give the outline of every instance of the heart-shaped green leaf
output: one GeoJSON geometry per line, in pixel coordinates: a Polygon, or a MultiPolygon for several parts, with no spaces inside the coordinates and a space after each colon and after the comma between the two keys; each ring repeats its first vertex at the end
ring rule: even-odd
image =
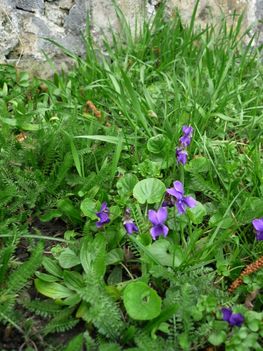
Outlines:
{"type": "Polygon", "coordinates": [[[157,240],[159,241],[155,241],[148,249],[153,256],[164,266],[172,266],[173,264],[173,256],[170,249],[171,244],[169,241],[165,240],[157,240]]]}
{"type": "Polygon", "coordinates": [[[138,181],[138,179],[135,175],[131,174],[127,174],[120,178],[116,184],[117,189],[120,196],[126,198],[132,195],[132,192],[134,187],[138,181]]]}
{"type": "Polygon", "coordinates": [[[139,203],[143,204],[147,202],[147,203],[151,204],[160,202],[166,190],[166,188],[163,182],[158,179],[154,178],[148,178],[138,182],[135,186],[133,190],[133,196],[137,199],[139,203]]]}
{"type": "Polygon", "coordinates": [[[158,154],[162,153],[168,149],[170,148],[170,142],[164,135],[160,134],[150,138],[147,143],[147,147],[148,151],[154,154],[158,154]]]}
{"type": "Polygon", "coordinates": [[[123,295],[123,299],[126,310],[130,317],[136,320],[150,320],[158,316],[161,312],[161,305],[162,301],[155,290],[149,287],[146,283],[142,282],[131,282],[125,289],[123,295]]]}

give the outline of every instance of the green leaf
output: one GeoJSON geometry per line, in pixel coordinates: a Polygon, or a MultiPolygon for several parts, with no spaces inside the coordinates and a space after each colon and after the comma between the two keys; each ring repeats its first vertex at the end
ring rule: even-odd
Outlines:
{"type": "Polygon", "coordinates": [[[49,297],[53,299],[60,299],[70,297],[74,295],[74,292],[66,287],[60,284],[55,282],[51,283],[46,282],[39,279],[35,279],[35,286],[38,292],[39,292],[45,296],[49,297]]]}
{"type": "Polygon", "coordinates": [[[191,173],[199,173],[208,172],[210,168],[210,162],[207,158],[203,157],[197,157],[193,159],[189,161],[189,163],[184,166],[185,170],[191,173]]]}
{"type": "Polygon", "coordinates": [[[76,317],[79,318],[81,318],[85,320],[88,320],[89,316],[88,313],[89,315],[89,304],[84,301],[82,301],[76,313],[76,317]]]}
{"type": "Polygon", "coordinates": [[[208,338],[208,340],[212,345],[217,346],[221,345],[226,339],[226,332],[221,330],[222,331],[218,331],[211,334],[208,338]]]}
{"type": "Polygon", "coordinates": [[[119,248],[116,248],[107,253],[106,258],[106,265],[112,265],[123,261],[124,257],[124,254],[123,249],[119,248]]]}
{"type": "Polygon", "coordinates": [[[158,179],[153,178],[149,178],[138,182],[135,186],[133,190],[133,196],[137,199],[139,203],[143,204],[147,202],[147,203],[151,204],[160,202],[166,190],[166,188],[163,182],[158,179]]]}
{"type": "Polygon", "coordinates": [[[72,339],[71,340],[68,344],[64,350],[65,351],[82,351],[83,349],[83,334],[79,334],[72,339]]]}
{"type": "Polygon", "coordinates": [[[84,270],[87,274],[93,270],[100,279],[104,275],[106,270],[106,262],[105,258],[106,254],[106,241],[105,237],[101,234],[97,234],[93,240],[87,236],[83,240],[80,252],[80,259],[82,266],[84,270]]]}
{"type": "Polygon", "coordinates": [[[75,208],[71,200],[67,198],[63,199],[60,199],[57,203],[58,209],[74,223],[77,224],[81,223],[81,219],[80,212],[79,210],[75,208]]]}
{"type": "MultiPolygon", "coordinates": [[[[75,138],[81,138],[88,139],[92,140],[105,142],[115,144],[119,144],[120,137],[109,136],[101,135],[84,135],[80,136],[75,136],[75,138]]],[[[129,142],[132,143],[132,141],[129,142]]]]}
{"type": "Polygon", "coordinates": [[[155,241],[150,247],[148,247],[149,252],[164,266],[172,266],[173,264],[173,256],[169,249],[171,248],[171,244],[169,241],[165,240],[157,240],[159,241],[155,241]]]}
{"type": "Polygon", "coordinates": [[[78,152],[73,141],[71,140],[73,139],[70,139],[70,143],[71,149],[72,154],[75,166],[80,177],[83,177],[83,174],[82,170],[80,157],[78,152]]]}
{"type": "Polygon", "coordinates": [[[161,305],[162,301],[155,290],[151,288],[143,282],[131,282],[124,290],[123,295],[123,299],[126,310],[130,317],[136,320],[150,320],[157,317],[161,312],[161,305]]]}
{"type": "Polygon", "coordinates": [[[173,267],[179,267],[182,263],[184,259],[184,257],[182,249],[180,246],[178,246],[174,248],[173,253],[173,267]]]}
{"type": "Polygon", "coordinates": [[[238,217],[237,220],[240,224],[246,224],[251,223],[252,220],[256,218],[261,218],[263,215],[263,199],[261,198],[251,197],[247,196],[247,197],[238,217]]]}
{"type": "Polygon", "coordinates": [[[147,147],[148,151],[154,154],[167,153],[167,150],[169,150],[171,144],[169,140],[163,135],[161,134],[157,134],[159,135],[154,136],[149,139],[147,143],[147,147]]]}
{"type": "Polygon", "coordinates": [[[50,258],[45,256],[43,260],[43,265],[46,271],[51,274],[60,278],[62,277],[63,273],[62,269],[59,266],[55,261],[50,258]]]}
{"type": "Polygon", "coordinates": [[[130,197],[132,195],[134,186],[135,186],[138,181],[138,179],[135,175],[131,174],[127,174],[120,178],[116,184],[116,186],[118,190],[119,195],[124,198],[130,197]]]}
{"type": "Polygon", "coordinates": [[[63,275],[64,281],[67,287],[73,290],[79,291],[78,290],[81,288],[83,288],[84,282],[82,275],[78,272],[72,271],[64,271],[63,275]]]}
{"type": "Polygon", "coordinates": [[[187,209],[187,213],[191,221],[195,224],[201,224],[203,221],[204,216],[206,216],[207,212],[205,207],[199,202],[197,202],[197,204],[195,207],[187,209]]]}
{"type": "Polygon", "coordinates": [[[51,275],[44,273],[39,272],[35,272],[35,275],[40,279],[43,281],[50,282],[54,282],[59,280],[59,278],[52,275],[51,275]]]}
{"type": "Polygon", "coordinates": [[[59,210],[55,209],[51,210],[47,212],[41,216],[39,217],[40,221],[44,222],[48,222],[55,218],[58,218],[62,216],[62,214],[59,210]]]}
{"type": "Polygon", "coordinates": [[[92,220],[96,220],[97,218],[96,214],[96,210],[97,206],[96,201],[93,200],[89,198],[85,198],[81,203],[80,208],[84,215],[92,220]]]}
{"type": "Polygon", "coordinates": [[[75,253],[75,252],[68,248],[67,248],[63,250],[58,259],[58,261],[61,267],[64,268],[71,268],[79,264],[80,264],[80,259],[75,253]]]}

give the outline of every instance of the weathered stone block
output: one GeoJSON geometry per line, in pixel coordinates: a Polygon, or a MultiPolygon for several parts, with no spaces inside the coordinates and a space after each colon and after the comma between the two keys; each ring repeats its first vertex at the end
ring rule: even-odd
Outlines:
{"type": "Polygon", "coordinates": [[[73,5],[74,4],[74,0],[60,0],[58,3],[59,8],[67,10],[71,10],[70,9],[73,5]]]}
{"type": "Polygon", "coordinates": [[[45,15],[47,19],[57,25],[62,27],[64,23],[64,18],[65,20],[66,15],[65,11],[58,7],[57,4],[47,3],[45,5],[45,15]]]}
{"type": "Polygon", "coordinates": [[[10,53],[19,43],[19,21],[14,14],[13,14],[6,9],[1,9],[0,7],[0,34],[1,32],[0,39],[0,58],[2,58],[10,53]]]}
{"type": "Polygon", "coordinates": [[[33,12],[43,12],[44,8],[44,0],[16,0],[15,2],[16,4],[16,8],[24,11],[33,12]]]}
{"type": "Polygon", "coordinates": [[[68,15],[65,19],[65,30],[70,31],[76,35],[82,34],[80,33],[84,31],[85,31],[87,17],[88,13],[90,10],[90,1],[88,0],[76,0],[75,4],[74,4],[70,10],[68,15]]]}

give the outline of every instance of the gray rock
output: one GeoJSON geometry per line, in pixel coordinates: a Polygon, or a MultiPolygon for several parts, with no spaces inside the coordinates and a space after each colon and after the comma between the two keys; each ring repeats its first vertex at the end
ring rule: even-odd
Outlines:
{"type": "Polygon", "coordinates": [[[38,12],[43,13],[44,9],[44,0],[17,0],[15,1],[16,5],[16,8],[24,11],[33,12],[38,12]]]}
{"type": "Polygon", "coordinates": [[[47,3],[46,2],[45,9],[45,15],[47,19],[57,25],[62,27],[64,23],[64,20],[66,15],[65,11],[58,7],[57,4],[47,3]]]}
{"type": "Polygon", "coordinates": [[[8,55],[19,43],[19,21],[16,17],[15,13],[9,12],[7,7],[5,10],[0,8],[0,34],[1,32],[0,41],[0,57],[4,57],[8,55]]]}
{"type": "Polygon", "coordinates": [[[76,2],[70,10],[68,15],[65,19],[65,30],[70,31],[76,35],[78,35],[85,31],[87,16],[90,10],[90,1],[88,0],[76,0],[76,2]]]}
{"type": "Polygon", "coordinates": [[[59,0],[58,4],[59,8],[67,10],[70,10],[74,3],[74,0],[59,0]]]}

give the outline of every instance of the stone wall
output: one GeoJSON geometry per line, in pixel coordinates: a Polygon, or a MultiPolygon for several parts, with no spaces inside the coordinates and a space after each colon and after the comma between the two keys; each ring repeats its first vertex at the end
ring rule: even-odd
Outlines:
{"type": "MultiPolygon", "coordinates": [[[[60,50],[44,38],[50,38],[81,57],[85,52],[85,44],[82,36],[85,31],[87,14],[90,15],[93,36],[98,40],[111,26],[118,31],[119,25],[111,0],[0,0],[0,62],[10,63],[27,70],[46,76],[52,74],[49,64],[45,64],[45,55],[52,57],[59,66],[67,64],[67,60],[62,55],[60,50]]],[[[253,24],[256,29],[263,33],[259,20],[263,18],[263,0],[200,0],[197,13],[197,22],[202,26],[209,22],[219,21],[223,12],[232,22],[232,16],[234,12],[240,13],[244,10],[245,16],[245,27],[253,24]]],[[[140,18],[153,15],[162,0],[115,0],[132,25],[137,15],[140,18]]],[[[167,13],[173,15],[175,9],[179,9],[182,17],[185,21],[189,21],[196,0],[166,0],[167,13]]],[[[260,44],[263,40],[260,36],[260,44]]]]}

